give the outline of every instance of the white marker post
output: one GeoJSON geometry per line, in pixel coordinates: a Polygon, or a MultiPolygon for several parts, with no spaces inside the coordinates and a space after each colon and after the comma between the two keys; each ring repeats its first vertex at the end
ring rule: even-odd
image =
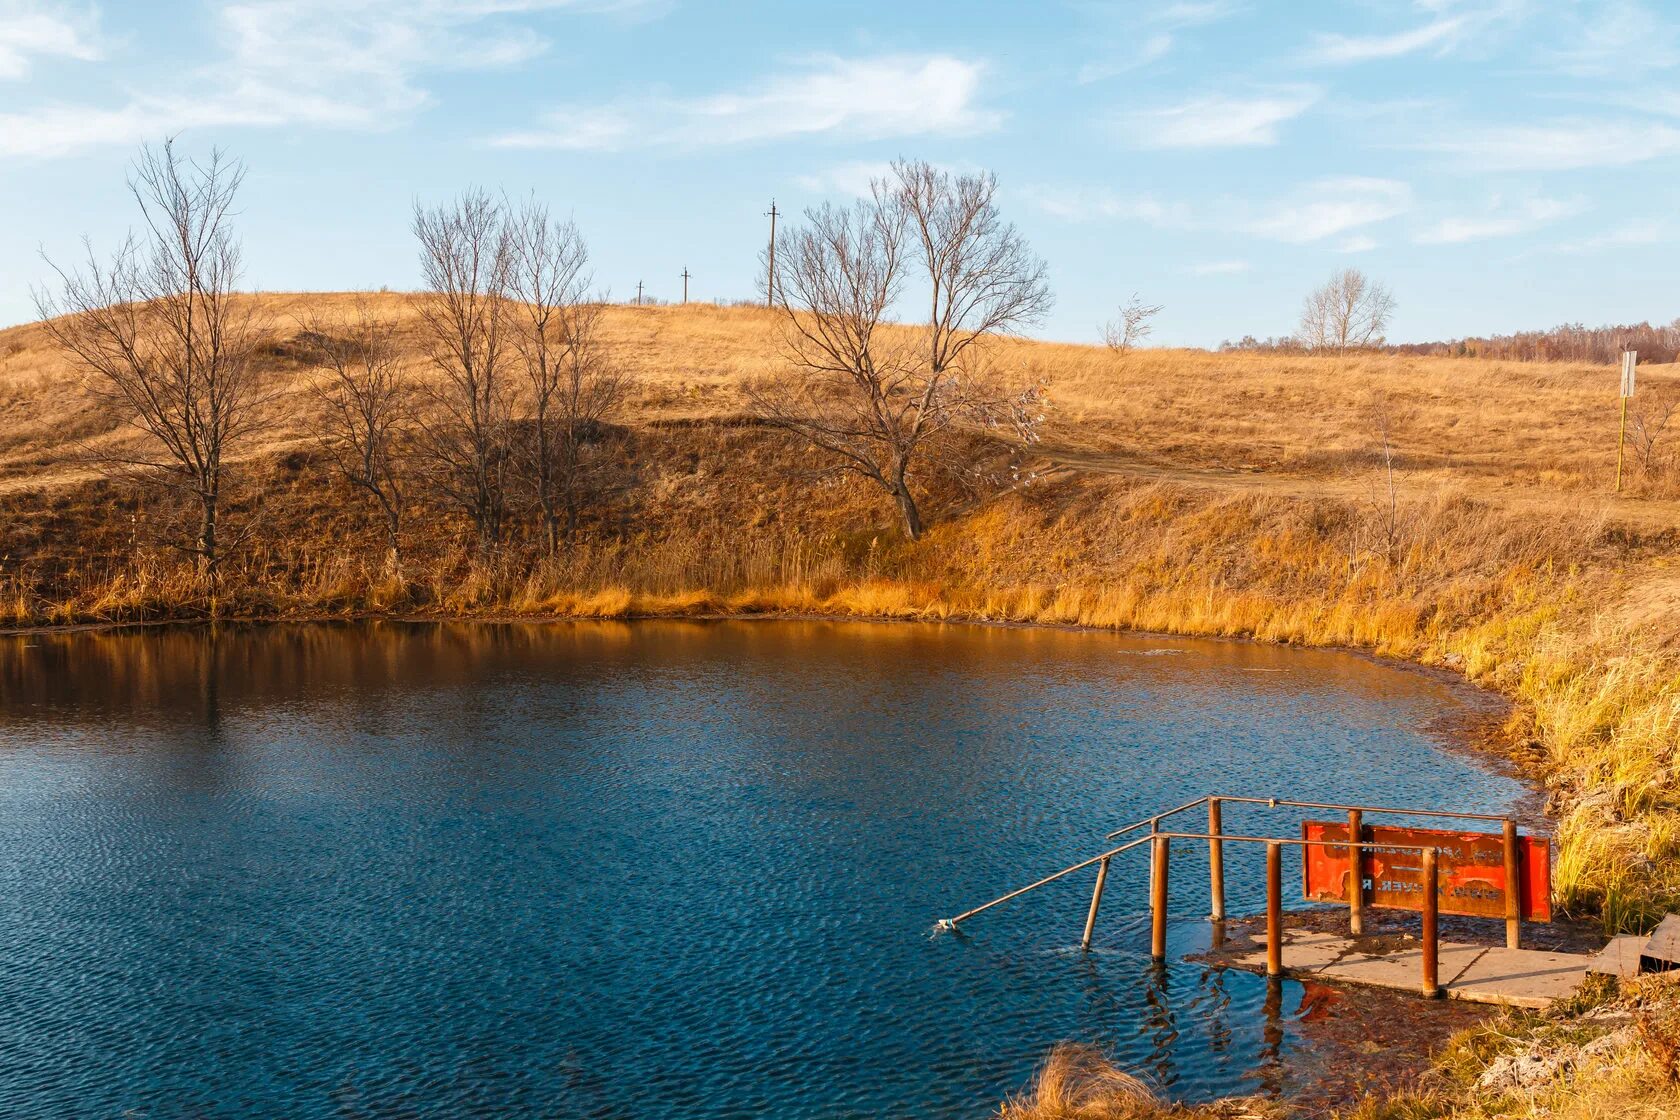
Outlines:
{"type": "Polygon", "coordinates": [[[1625,443],[1628,403],[1634,394],[1637,357],[1636,351],[1628,350],[1623,352],[1622,359],[1620,393],[1621,417],[1616,480],[1616,492],[1621,493],[1625,450],[1625,443]]]}

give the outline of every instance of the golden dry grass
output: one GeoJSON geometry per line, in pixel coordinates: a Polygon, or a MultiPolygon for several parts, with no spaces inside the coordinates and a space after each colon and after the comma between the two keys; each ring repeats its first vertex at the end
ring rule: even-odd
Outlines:
{"type": "MultiPolygon", "coordinates": [[[[930,479],[933,528],[922,542],[903,541],[881,496],[860,482],[810,476],[808,451],[745,421],[744,381],[778,368],[773,320],[757,309],[613,307],[605,318],[606,343],[633,385],[618,444],[625,484],[584,542],[562,560],[475,560],[447,510],[423,509],[404,571],[390,574],[355,496],[328,483],[315,458],[309,371],[286,345],[305,316],[348,316],[361,298],[397,323],[412,377],[430,376],[406,296],[336,294],[255,296],[278,335],[266,372],[275,391],[258,440],[242,450],[245,474],[266,490],[257,538],[237,559],[217,602],[171,554],[141,540],[138,527],[157,511],[126,490],[99,482],[70,450],[119,436],[37,325],[0,332],[0,529],[0,621],[20,625],[236,614],[271,618],[376,613],[577,617],[759,613],[1052,623],[1348,646],[1453,669],[1514,699],[1509,745],[1549,791],[1560,829],[1556,887],[1566,908],[1602,915],[1609,929],[1640,928],[1680,902],[1680,587],[1673,480],[1633,476],[1625,497],[1608,495],[1614,464],[1614,373],[1610,369],[1446,359],[1141,352],[1122,362],[1101,348],[1013,341],[995,354],[1049,381],[1055,403],[1029,485],[962,489],[930,479]],[[1379,465],[1374,409],[1385,412],[1400,468],[1392,511],[1379,465]]],[[[1010,1116],[1111,1115],[1076,1111],[1078,1070],[1068,1065],[1054,1110],[1010,1116]]],[[[1672,367],[1644,371],[1641,391],[1680,382],[1672,367]]]]}
{"type": "Polygon", "coordinates": [[[1232,1100],[1199,1107],[1180,1106],[1160,1101],[1145,1083],[1112,1065],[1095,1048],[1065,1043],[1054,1048],[1040,1066],[1029,1089],[1005,1102],[996,1113],[997,1120],[1262,1120],[1281,1115],[1280,1107],[1257,1100],[1232,1100]]]}
{"type": "MultiPolygon", "coordinates": [[[[1054,401],[1045,441],[1051,453],[1077,463],[1155,472],[1172,479],[1233,475],[1342,484],[1350,467],[1369,467],[1375,441],[1372,402],[1384,402],[1402,470],[1416,488],[1452,488],[1489,501],[1556,502],[1571,510],[1584,498],[1605,499],[1615,472],[1616,372],[1605,367],[1370,355],[1336,357],[1143,349],[1121,360],[1102,347],[1015,340],[1001,344],[995,357],[1049,383],[1054,401]]],[[[684,307],[610,306],[603,322],[604,341],[634,387],[628,413],[641,422],[712,421],[745,413],[744,381],[778,369],[775,320],[763,309],[693,304],[684,307]]],[[[0,477],[35,484],[68,476],[58,454],[70,438],[101,435],[113,418],[97,409],[40,324],[0,330],[0,405],[9,419],[0,436],[0,477]]],[[[396,324],[410,374],[426,377],[425,351],[410,297],[400,293],[314,293],[255,295],[260,316],[283,343],[304,319],[348,319],[360,302],[396,324]]],[[[300,392],[309,371],[277,358],[277,395],[261,438],[247,453],[268,454],[309,442],[314,405],[300,392]]],[[[1680,387],[1676,366],[1642,367],[1642,394],[1680,387]]],[[[1634,495],[1676,496],[1630,472],[1634,495]]]]}

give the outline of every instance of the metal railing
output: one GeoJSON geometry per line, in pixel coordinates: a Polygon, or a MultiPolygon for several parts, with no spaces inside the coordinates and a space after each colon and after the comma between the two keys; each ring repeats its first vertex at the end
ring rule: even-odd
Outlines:
{"type": "Polygon", "coordinates": [[[1420,852],[1422,859],[1422,993],[1430,997],[1438,995],[1439,850],[1437,846],[1389,843],[1373,846],[1362,841],[1364,814],[1502,822],[1506,879],[1506,942],[1512,949],[1520,947],[1517,829],[1513,818],[1505,815],[1302,801],[1283,798],[1208,795],[1118,828],[1104,836],[1108,841],[1149,826],[1150,832],[1062,869],[938,924],[941,929],[953,930],[970,918],[1096,864],[1097,876],[1082,935],[1081,949],[1089,949],[1107,880],[1110,859],[1146,843],[1150,844],[1151,957],[1159,963],[1166,958],[1167,889],[1171,839],[1208,841],[1212,921],[1225,919],[1223,848],[1225,842],[1266,844],[1267,976],[1282,974],[1282,909],[1281,854],[1283,846],[1349,848],[1350,880],[1348,894],[1351,935],[1364,934],[1363,856],[1367,847],[1420,852]],[[1222,805],[1226,803],[1339,811],[1347,813],[1349,831],[1347,841],[1228,834],[1223,830],[1222,805]],[[1203,805],[1208,807],[1207,832],[1162,831],[1160,822],[1203,805]]]}

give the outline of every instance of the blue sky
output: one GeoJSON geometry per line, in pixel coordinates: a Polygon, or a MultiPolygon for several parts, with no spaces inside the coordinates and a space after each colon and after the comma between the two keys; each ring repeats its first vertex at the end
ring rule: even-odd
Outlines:
{"type": "Polygon", "coordinates": [[[999,174],[1003,207],[1048,262],[1058,304],[1036,334],[1089,341],[1131,292],[1164,305],[1154,342],[1195,345],[1292,331],[1303,294],[1335,269],[1354,264],[1390,285],[1399,303],[1390,338],[1427,339],[1584,321],[1669,320],[1680,314],[1674,281],[1680,240],[1680,12],[1671,4],[1429,0],[1404,3],[1079,2],[703,3],[696,0],[188,0],[168,3],[0,0],[0,324],[32,318],[31,288],[49,275],[36,251],[71,258],[84,234],[109,247],[135,219],[123,174],[139,143],[178,133],[189,152],[219,145],[249,164],[241,221],[251,287],[273,289],[409,288],[419,274],[407,225],[413,199],[439,200],[470,184],[538,195],[574,217],[591,242],[598,284],[623,298],[642,280],[651,294],[672,299],[689,267],[696,299],[750,297],[771,196],[787,211],[855,193],[895,155],[999,174]]]}

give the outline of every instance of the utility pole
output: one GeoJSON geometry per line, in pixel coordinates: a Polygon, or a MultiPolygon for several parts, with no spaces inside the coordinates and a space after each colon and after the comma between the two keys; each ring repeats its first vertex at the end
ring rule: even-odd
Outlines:
{"type": "Polygon", "coordinates": [[[641,306],[643,299],[643,283],[638,280],[637,290],[636,305],[641,306]]]}
{"type": "Polygon", "coordinates": [[[691,274],[685,267],[681,275],[683,283],[683,293],[682,302],[685,306],[688,301],[688,284],[691,274]]]}
{"type": "Polygon", "coordinates": [[[774,286],[775,274],[774,269],[776,221],[779,213],[774,198],[770,208],[766,214],[770,219],[770,231],[768,253],[767,286],[767,306],[774,306],[774,286]]]}

